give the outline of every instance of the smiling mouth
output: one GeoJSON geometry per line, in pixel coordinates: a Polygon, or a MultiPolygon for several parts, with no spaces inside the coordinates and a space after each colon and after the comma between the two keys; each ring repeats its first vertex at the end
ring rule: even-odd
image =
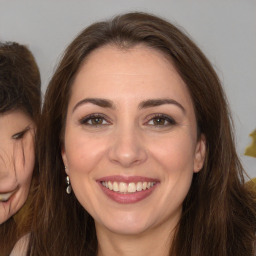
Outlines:
{"type": "Polygon", "coordinates": [[[130,183],[114,181],[102,181],[101,184],[106,188],[111,191],[122,193],[134,193],[143,191],[148,190],[156,185],[156,182],[145,182],[147,181],[141,182],[130,182],[130,183]]]}
{"type": "Polygon", "coordinates": [[[13,193],[14,192],[8,192],[10,193],[6,193],[0,194],[0,202],[7,202],[10,198],[13,193]]]}
{"type": "Polygon", "coordinates": [[[114,176],[103,177],[97,180],[98,183],[104,194],[110,199],[120,204],[131,204],[139,202],[145,199],[151,195],[156,189],[160,183],[160,180],[153,178],[138,176],[132,176],[112,175],[114,176]]]}
{"type": "Polygon", "coordinates": [[[11,197],[17,190],[18,189],[16,189],[12,191],[7,193],[0,193],[0,202],[7,202],[11,197]]]}

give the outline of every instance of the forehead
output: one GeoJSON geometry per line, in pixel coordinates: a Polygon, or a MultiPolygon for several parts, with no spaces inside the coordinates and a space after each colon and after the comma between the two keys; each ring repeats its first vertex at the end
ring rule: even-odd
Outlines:
{"type": "Polygon", "coordinates": [[[191,102],[190,96],[186,85],[176,70],[170,59],[169,59],[161,52],[141,44],[128,49],[122,49],[111,45],[107,45],[93,51],[86,59],[78,71],[71,89],[71,101],[77,101],[84,97],[111,97],[112,99],[125,93],[128,99],[129,96],[154,97],[163,97],[164,94],[170,97],[176,97],[184,98],[191,102]]]}
{"type": "Polygon", "coordinates": [[[93,51],[88,55],[78,71],[77,76],[82,73],[87,73],[87,75],[96,71],[97,69],[97,74],[105,75],[109,74],[132,75],[151,75],[156,77],[156,73],[161,74],[167,71],[176,73],[175,67],[173,65],[170,58],[166,56],[160,51],[147,46],[143,44],[141,44],[128,48],[123,48],[113,45],[107,45],[99,48],[93,51]],[[149,69],[154,70],[154,73],[148,73],[149,69]]]}

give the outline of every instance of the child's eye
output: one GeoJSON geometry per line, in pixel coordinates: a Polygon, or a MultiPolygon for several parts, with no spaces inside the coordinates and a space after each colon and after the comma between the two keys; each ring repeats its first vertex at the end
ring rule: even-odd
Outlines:
{"type": "Polygon", "coordinates": [[[22,139],[27,131],[30,129],[28,128],[27,128],[22,131],[12,135],[12,139],[17,140],[22,139]]]}
{"type": "Polygon", "coordinates": [[[80,122],[80,124],[91,126],[95,126],[108,125],[110,123],[104,116],[98,115],[90,115],[86,117],[81,119],[80,122]]]}
{"type": "Polygon", "coordinates": [[[148,125],[153,126],[158,126],[156,127],[164,126],[168,126],[176,124],[175,120],[172,118],[168,116],[160,114],[156,114],[158,115],[154,115],[154,117],[150,119],[147,123],[148,125]]]}

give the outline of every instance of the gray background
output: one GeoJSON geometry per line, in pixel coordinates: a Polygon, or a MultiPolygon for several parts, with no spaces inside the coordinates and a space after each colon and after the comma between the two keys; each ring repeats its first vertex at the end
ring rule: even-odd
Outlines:
{"type": "Polygon", "coordinates": [[[235,124],[237,150],[248,173],[251,177],[256,177],[256,158],[249,157],[243,155],[245,148],[251,143],[251,139],[248,135],[256,126],[256,49],[256,0],[135,0],[101,0],[40,0],[0,0],[0,40],[7,41],[15,41],[28,45],[35,56],[40,68],[42,79],[43,92],[64,49],[82,29],[93,22],[114,16],[114,15],[128,11],[145,11],[159,15],[184,28],[209,58],[214,66],[222,81],[229,100],[235,124]]]}

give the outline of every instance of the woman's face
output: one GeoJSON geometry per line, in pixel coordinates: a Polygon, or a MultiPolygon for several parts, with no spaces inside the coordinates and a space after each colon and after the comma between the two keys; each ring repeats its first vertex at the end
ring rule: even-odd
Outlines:
{"type": "Polygon", "coordinates": [[[149,231],[161,226],[167,227],[168,231],[176,225],[181,215],[182,205],[190,187],[193,174],[201,169],[204,160],[205,142],[203,137],[197,140],[197,131],[195,115],[191,98],[185,84],[171,63],[160,52],[141,45],[128,50],[121,50],[112,46],[105,46],[92,52],[78,72],[72,87],[71,96],[68,108],[62,154],[67,173],[70,177],[72,188],[81,205],[91,214],[95,221],[97,232],[108,230],[120,234],[138,234],[149,231]]]}
{"type": "Polygon", "coordinates": [[[24,112],[17,110],[9,112],[0,115],[0,225],[17,212],[22,207],[26,200],[28,195],[35,159],[34,152],[34,124],[30,117],[27,116],[24,112]]]}

